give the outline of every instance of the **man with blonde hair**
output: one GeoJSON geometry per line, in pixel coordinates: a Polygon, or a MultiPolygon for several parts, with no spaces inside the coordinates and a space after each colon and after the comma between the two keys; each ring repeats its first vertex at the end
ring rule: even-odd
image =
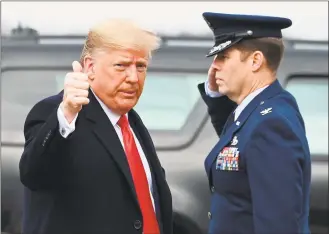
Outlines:
{"type": "Polygon", "coordinates": [[[72,62],[73,71],[66,74],[63,92],[42,100],[35,105],[27,116],[24,128],[26,143],[20,162],[20,178],[25,188],[23,234],[128,234],[132,233],[155,234],[172,234],[172,201],[171,194],[149,133],[138,115],[133,109],[142,93],[151,53],[159,47],[159,39],[156,35],[141,28],[130,21],[114,19],[101,22],[90,30],[79,61],[72,62]]]}

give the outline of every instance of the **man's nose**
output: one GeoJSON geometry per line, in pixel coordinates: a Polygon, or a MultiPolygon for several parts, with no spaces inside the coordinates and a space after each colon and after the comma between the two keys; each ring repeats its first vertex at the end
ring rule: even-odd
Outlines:
{"type": "Polygon", "coordinates": [[[213,68],[217,70],[221,70],[221,65],[218,61],[214,60],[211,65],[212,67],[213,68]]]}
{"type": "Polygon", "coordinates": [[[132,82],[137,82],[138,80],[138,75],[136,66],[132,65],[127,69],[127,81],[132,82]]]}

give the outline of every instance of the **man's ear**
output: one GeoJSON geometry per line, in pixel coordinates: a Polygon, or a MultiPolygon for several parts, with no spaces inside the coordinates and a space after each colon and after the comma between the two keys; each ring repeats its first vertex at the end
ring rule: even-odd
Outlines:
{"type": "Polygon", "coordinates": [[[251,64],[252,66],[252,71],[255,72],[259,70],[264,63],[265,62],[263,53],[259,51],[255,51],[252,55],[251,57],[252,61],[251,60],[252,64],[251,64]]]}
{"type": "Polygon", "coordinates": [[[93,80],[95,78],[94,69],[94,61],[90,55],[86,55],[84,58],[83,62],[84,66],[83,65],[84,71],[87,75],[88,74],[89,79],[93,80]]]}

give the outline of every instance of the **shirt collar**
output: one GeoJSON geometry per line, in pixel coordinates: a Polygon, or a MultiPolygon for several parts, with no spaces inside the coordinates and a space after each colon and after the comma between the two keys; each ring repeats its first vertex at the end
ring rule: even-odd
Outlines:
{"type": "MultiPolygon", "coordinates": [[[[114,112],[104,104],[94,92],[91,88],[90,88],[94,95],[104,111],[106,115],[107,115],[113,126],[115,126],[119,120],[121,116],[118,114],[114,112]]],[[[128,117],[128,113],[126,113],[127,119],[128,117]]]]}
{"type": "Polygon", "coordinates": [[[246,106],[259,94],[266,88],[269,86],[267,84],[267,86],[260,88],[254,91],[247,96],[238,106],[234,112],[235,116],[234,121],[238,120],[237,119],[240,115],[246,106]]]}

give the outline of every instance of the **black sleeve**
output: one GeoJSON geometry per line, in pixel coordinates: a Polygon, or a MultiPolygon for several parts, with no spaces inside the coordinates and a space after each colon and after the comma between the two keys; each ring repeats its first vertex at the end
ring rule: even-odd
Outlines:
{"type": "Polygon", "coordinates": [[[208,113],[211,119],[211,122],[218,136],[220,136],[223,128],[225,124],[228,117],[231,113],[236,107],[237,105],[226,96],[216,97],[210,97],[205,93],[204,84],[205,83],[202,83],[198,85],[199,93],[200,91],[201,96],[208,108],[208,113]]]}
{"type": "Polygon", "coordinates": [[[49,189],[60,184],[62,180],[62,170],[65,164],[64,161],[68,159],[65,150],[69,140],[62,137],[59,132],[59,125],[57,116],[57,112],[59,105],[59,101],[45,99],[34,106],[27,116],[24,126],[25,143],[23,152],[19,163],[20,177],[21,182],[27,187],[32,190],[49,189]]]}

